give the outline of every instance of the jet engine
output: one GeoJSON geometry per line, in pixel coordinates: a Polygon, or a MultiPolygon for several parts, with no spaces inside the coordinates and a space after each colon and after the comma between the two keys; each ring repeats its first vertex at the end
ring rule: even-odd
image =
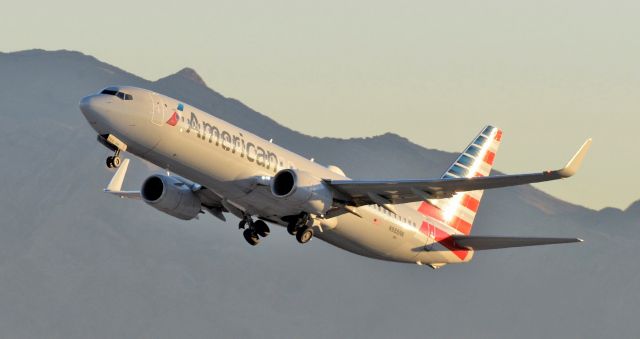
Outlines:
{"type": "Polygon", "coordinates": [[[190,220],[196,217],[201,211],[201,203],[200,199],[191,189],[187,184],[171,176],[159,175],[153,175],[145,180],[141,189],[141,195],[144,201],[151,206],[163,212],[180,219],[185,220],[190,220]]]}
{"type": "Polygon", "coordinates": [[[307,172],[290,169],[284,169],[275,174],[271,180],[270,186],[272,194],[277,198],[289,203],[293,207],[305,212],[317,215],[322,215],[328,211],[331,207],[333,202],[333,193],[324,183],[321,179],[312,175],[307,172]]]}

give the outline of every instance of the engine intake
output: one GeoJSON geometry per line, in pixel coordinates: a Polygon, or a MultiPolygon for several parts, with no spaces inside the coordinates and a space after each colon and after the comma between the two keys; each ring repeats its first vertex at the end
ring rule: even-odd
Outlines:
{"type": "Polygon", "coordinates": [[[171,176],[159,175],[153,175],[145,180],[141,189],[141,195],[144,201],[151,206],[163,212],[180,219],[185,220],[190,220],[196,217],[201,211],[201,202],[199,197],[192,191],[190,187],[183,182],[171,176]]]}
{"type": "Polygon", "coordinates": [[[289,169],[285,169],[278,172],[272,179],[270,185],[271,191],[274,196],[287,202],[293,207],[305,212],[317,215],[322,215],[328,211],[331,207],[333,202],[333,193],[324,183],[321,179],[314,176],[304,171],[289,169]]]}
{"type": "Polygon", "coordinates": [[[296,186],[296,176],[294,171],[290,170],[282,170],[273,177],[272,186],[272,192],[275,196],[279,198],[283,198],[288,196],[292,194],[295,190],[296,186]]]}

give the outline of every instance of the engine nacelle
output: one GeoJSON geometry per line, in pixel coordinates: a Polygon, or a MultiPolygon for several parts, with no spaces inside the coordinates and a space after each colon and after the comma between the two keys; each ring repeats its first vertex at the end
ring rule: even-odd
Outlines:
{"type": "Polygon", "coordinates": [[[277,198],[286,201],[293,207],[298,208],[302,211],[317,215],[322,215],[328,211],[331,207],[333,202],[333,192],[326,186],[322,180],[306,172],[292,169],[283,169],[277,173],[271,180],[270,186],[272,194],[277,198]]]}
{"type": "Polygon", "coordinates": [[[190,220],[196,217],[201,211],[201,202],[199,197],[183,182],[171,176],[159,175],[153,175],[145,180],[141,189],[141,195],[144,201],[151,206],[163,212],[180,219],[185,220],[190,220]]]}

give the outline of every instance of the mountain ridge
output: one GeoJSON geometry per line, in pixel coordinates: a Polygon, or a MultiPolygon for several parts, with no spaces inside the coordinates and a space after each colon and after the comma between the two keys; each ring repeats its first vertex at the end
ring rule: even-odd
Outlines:
{"type": "MultiPolygon", "coordinates": [[[[145,79],[125,70],[102,61],[95,57],[78,51],[64,49],[51,51],[40,49],[30,49],[14,52],[3,52],[3,56],[7,57],[18,56],[16,57],[38,58],[54,56],[55,58],[81,60],[98,64],[108,71],[121,72],[134,78],[139,82],[151,84],[152,89],[166,89],[171,86],[174,93],[178,87],[176,98],[181,99],[190,95],[178,89],[184,88],[182,81],[186,81],[197,85],[201,95],[207,96],[208,102],[196,99],[194,103],[188,100],[183,100],[207,111],[206,106],[214,110],[220,106],[231,107],[236,113],[238,109],[243,113],[239,116],[221,114],[220,118],[240,126],[264,138],[271,139],[274,130],[280,129],[288,133],[287,137],[295,140],[306,138],[332,143],[353,142],[361,143],[383,141],[416,149],[430,150],[444,153],[454,157],[458,153],[428,148],[413,142],[409,139],[398,134],[391,132],[370,136],[347,138],[338,138],[326,136],[316,136],[304,134],[282,125],[266,115],[256,111],[235,98],[225,96],[208,86],[196,70],[190,67],[185,67],[172,74],[166,76],[154,81],[145,79]],[[260,121],[254,126],[248,126],[247,121],[253,120],[257,117],[260,121]],[[214,103],[210,102],[213,97],[214,103]]],[[[599,211],[587,207],[557,198],[552,195],[532,187],[548,197],[569,205],[595,212],[599,211]]],[[[307,154],[304,149],[295,150],[310,158],[314,157],[317,161],[323,161],[322,156],[307,154]]],[[[629,207],[621,212],[625,213],[635,204],[640,203],[640,199],[631,203],[629,207]]],[[[394,178],[403,177],[403,175],[388,176],[385,178],[394,178]]],[[[504,173],[494,169],[493,174],[502,174],[504,173]]],[[[549,210],[545,206],[542,210],[549,210]]],[[[296,141],[291,144],[298,144],[296,141]]],[[[330,163],[324,162],[327,166],[330,163]]]]}

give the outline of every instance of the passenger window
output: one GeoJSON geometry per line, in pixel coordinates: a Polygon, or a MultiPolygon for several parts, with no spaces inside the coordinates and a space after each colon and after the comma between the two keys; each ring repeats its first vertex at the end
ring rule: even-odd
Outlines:
{"type": "Polygon", "coordinates": [[[493,131],[493,127],[489,126],[481,133],[487,136],[490,136],[492,131],[493,131]]]}

